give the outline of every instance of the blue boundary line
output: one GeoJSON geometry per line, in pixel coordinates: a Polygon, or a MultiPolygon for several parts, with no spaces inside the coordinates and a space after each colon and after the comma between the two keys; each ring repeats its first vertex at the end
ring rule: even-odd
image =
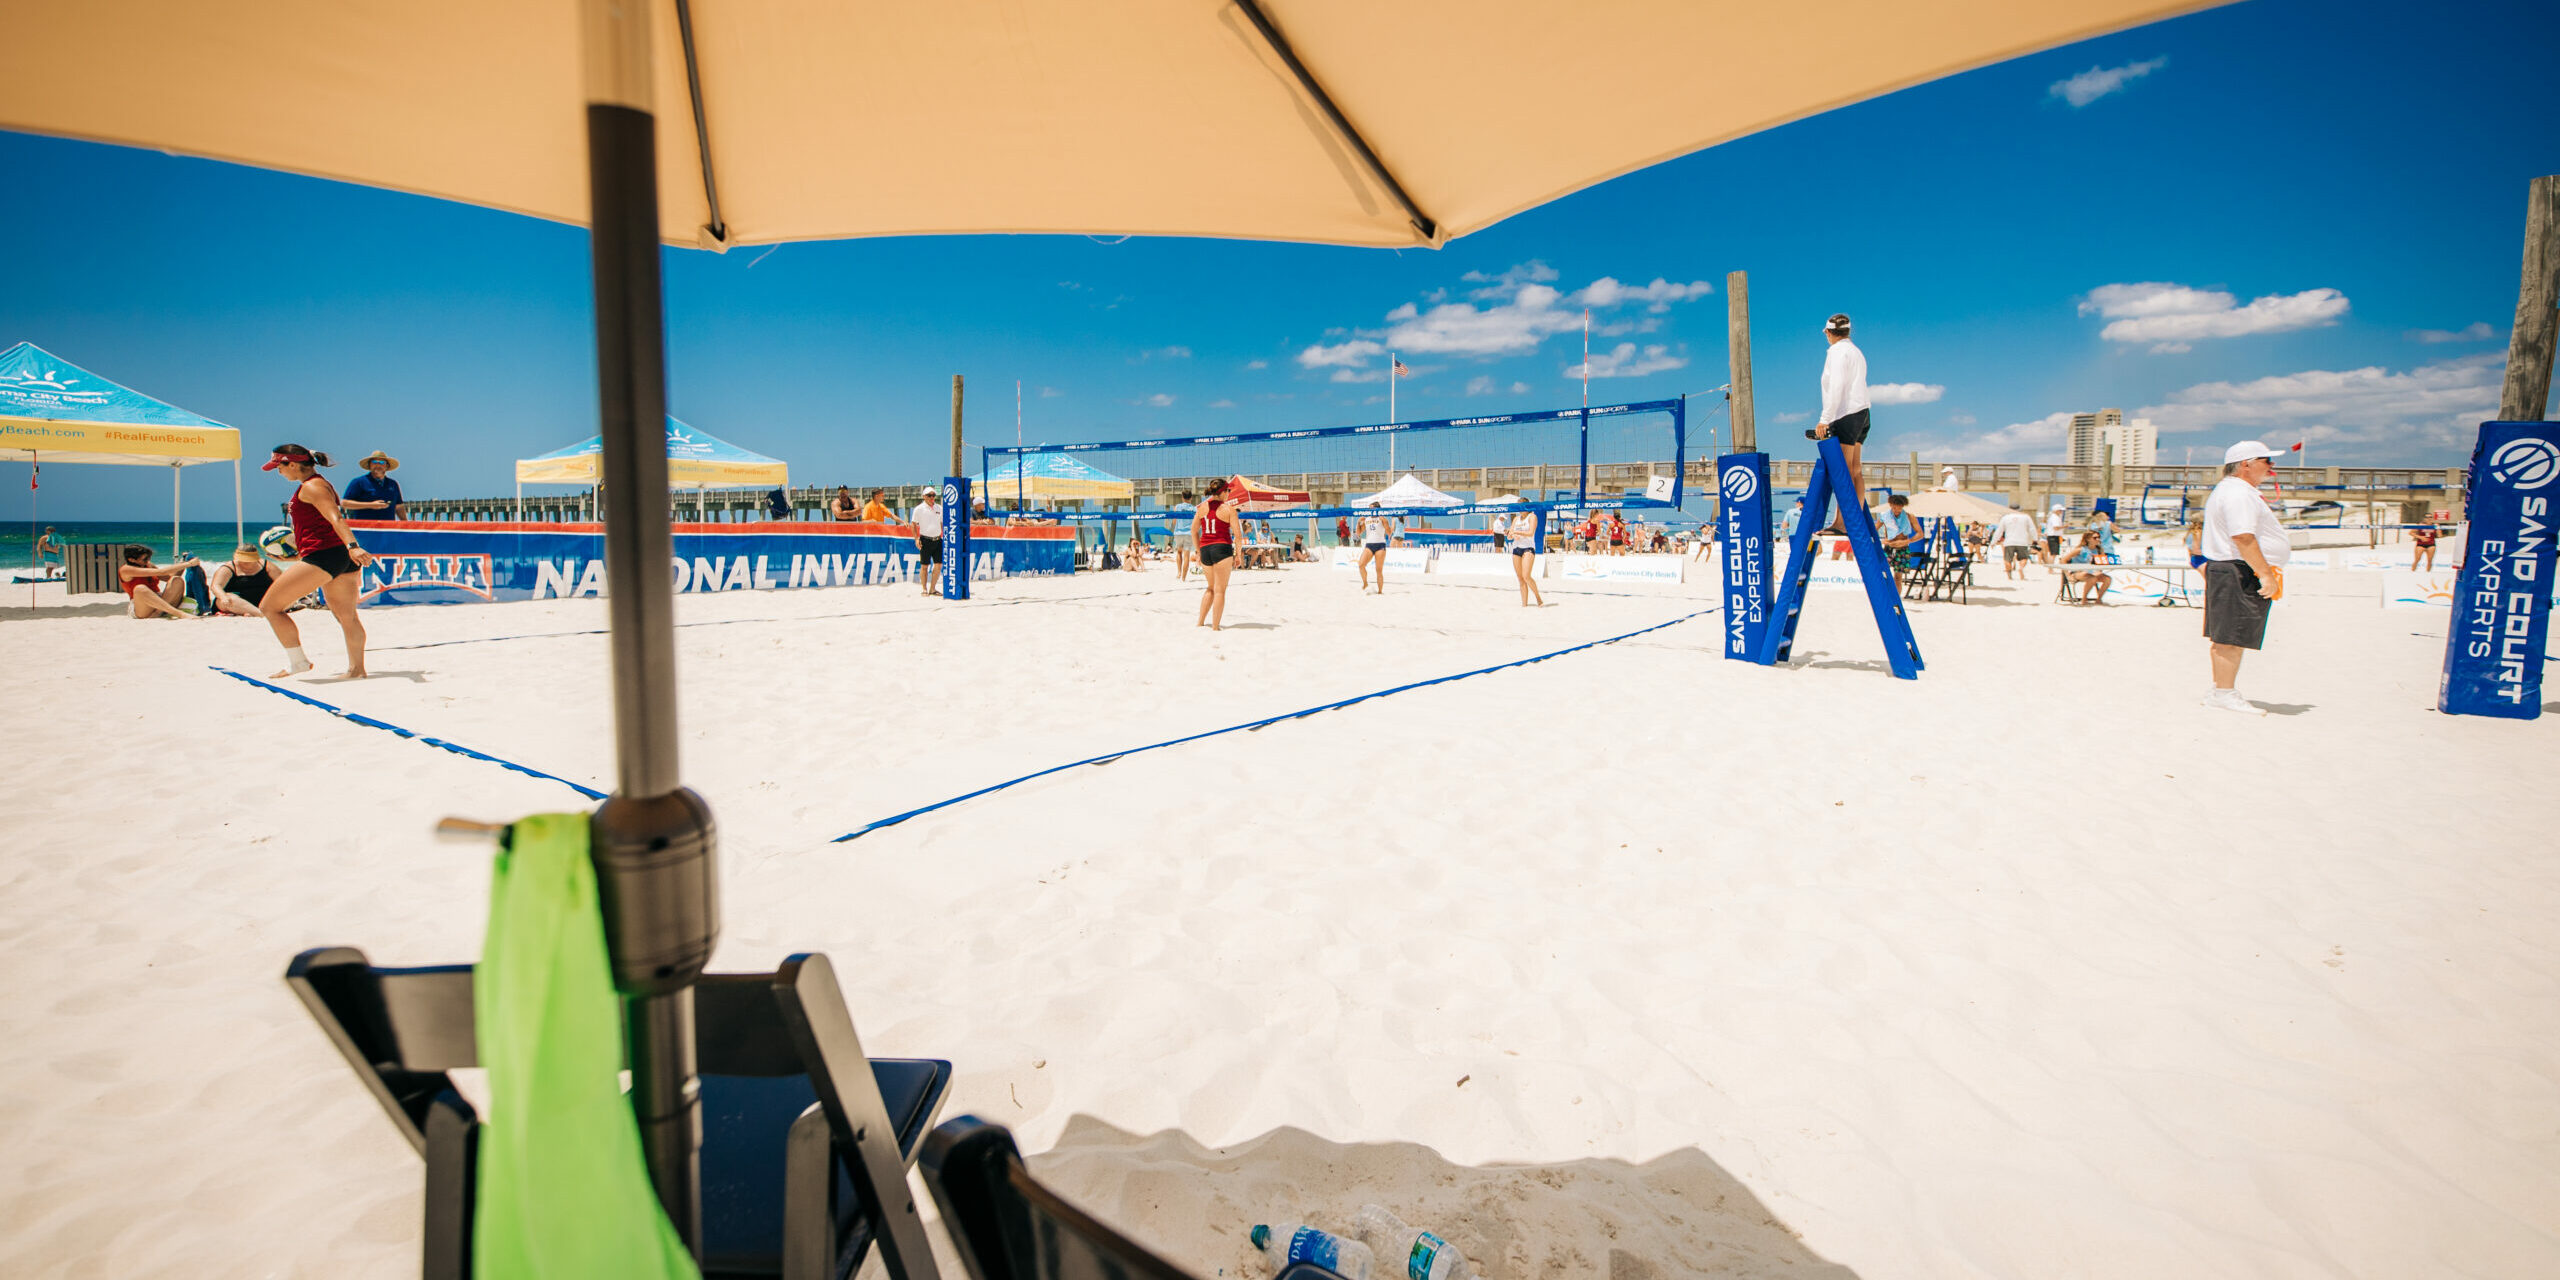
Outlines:
{"type": "Polygon", "coordinates": [[[445,740],[429,736],[359,713],[349,711],[311,696],[219,666],[209,666],[208,669],[306,705],[318,708],[351,723],[387,732],[469,758],[495,764],[513,771],[562,784],[590,799],[600,801],[607,798],[606,794],[566,779],[445,740]]]}
{"type": "Polygon", "coordinates": [[[1668,628],[1720,610],[1712,606],[1637,630],[1483,668],[1460,672],[1353,696],[1337,701],[1047,768],[875,821],[835,839],[830,843],[847,843],[877,830],[1033,780],[1083,766],[1106,764],[1129,756],[1242,731],[1257,731],[1276,723],[1345,708],[1374,699],[1523,666],[1622,641],[1668,628]]]}

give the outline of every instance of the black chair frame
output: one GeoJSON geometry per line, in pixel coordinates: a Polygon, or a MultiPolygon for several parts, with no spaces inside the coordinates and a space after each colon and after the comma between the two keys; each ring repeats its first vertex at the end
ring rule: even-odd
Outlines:
{"type": "MultiPolygon", "coordinates": [[[[702,1081],[704,1224],[701,1254],[706,1278],[780,1276],[788,1280],[845,1280],[878,1237],[892,1276],[928,1280],[938,1276],[905,1175],[951,1083],[948,1061],[867,1058],[826,956],[804,953],[769,974],[706,974],[695,987],[697,1051],[702,1081]]],[[[478,1066],[471,965],[379,969],[354,947],[328,947],[302,952],[288,968],[286,980],[427,1166],[422,1274],[430,1280],[469,1278],[480,1118],[449,1073],[478,1066]]]]}

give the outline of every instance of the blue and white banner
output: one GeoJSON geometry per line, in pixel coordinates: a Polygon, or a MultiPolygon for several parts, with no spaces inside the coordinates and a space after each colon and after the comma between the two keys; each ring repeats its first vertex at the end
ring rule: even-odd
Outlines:
{"type": "Polygon", "coordinates": [[[2533,719],[2542,712],[2541,681],[2552,600],[2555,559],[2553,497],[2560,494],[2560,423],[2483,423],[2470,468],[2466,554],[2451,602],[2451,624],[2440,686],[2439,710],[2451,714],[2533,719]]]}
{"type": "MultiPolygon", "coordinates": [[[[442,604],[603,596],[606,591],[602,530],[597,526],[392,522],[355,522],[363,544],[376,558],[362,573],[362,598],[367,605],[442,604]]],[[[677,526],[668,572],[678,594],[916,582],[920,561],[913,533],[897,525],[770,524],[677,526]]],[[[972,579],[1073,573],[1075,541],[1071,529],[982,525],[965,542],[972,579]]],[[[946,544],[946,564],[955,557],[946,544]]]]}
{"type": "Polygon", "coordinates": [[[942,487],[943,529],[936,531],[943,541],[943,559],[940,588],[943,599],[965,600],[970,597],[971,574],[969,557],[972,538],[972,527],[969,519],[971,482],[966,477],[946,477],[942,487]]]}
{"type": "Polygon", "coordinates": [[[1717,469],[1720,504],[1720,540],[1723,554],[1725,657],[1751,662],[1768,622],[1768,607],[1774,585],[1771,562],[1768,455],[1761,452],[1741,452],[1720,456],[1717,469]]]}

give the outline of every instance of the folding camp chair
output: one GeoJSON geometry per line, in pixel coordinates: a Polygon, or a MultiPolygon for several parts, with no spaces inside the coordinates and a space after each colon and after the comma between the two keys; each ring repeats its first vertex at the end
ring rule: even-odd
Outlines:
{"type": "MultiPolygon", "coordinates": [[[[1198,1279],[1064,1200],[1027,1173],[1010,1132],[1001,1125],[965,1115],[939,1126],[927,1137],[921,1163],[927,1185],[939,1207],[944,1225],[971,1280],[1194,1280],[1198,1279]]],[[[1298,1263],[1280,1272],[1276,1280],[1343,1280],[1337,1273],[1311,1263],[1298,1263]]]]}
{"type": "MultiPolygon", "coordinates": [[[[701,1149],[702,1267],[706,1280],[777,1276],[789,1280],[838,1280],[853,1273],[873,1242],[883,1201],[908,1220],[899,1231],[920,1245],[904,1174],[952,1079],[948,1061],[865,1058],[826,957],[796,955],[771,974],[705,974],[694,988],[704,1137],[701,1149]]],[[[286,980],[427,1164],[422,1275],[429,1280],[462,1280],[470,1275],[480,1117],[450,1081],[450,1071],[477,1066],[471,965],[397,969],[375,967],[354,947],[307,950],[292,961],[286,980]]],[[[891,1274],[904,1277],[912,1269],[891,1249],[891,1274]]]]}

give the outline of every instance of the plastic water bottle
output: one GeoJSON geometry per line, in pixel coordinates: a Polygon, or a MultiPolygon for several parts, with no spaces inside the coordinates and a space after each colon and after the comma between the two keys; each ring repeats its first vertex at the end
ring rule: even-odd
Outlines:
{"type": "Polygon", "coordinates": [[[1355,1240],[1346,1240],[1309,1225],[1293,1223],[1252,1226],[1249,1239],[1258,1250],[1276,1255],[1274,1273],[1298,1262],[1309,1262],[1326,1268],[1352,1280],[1370,1280],[1374,1266],[1374,1255],[1369,1247],[1355,1240]]]}
{"type": "Polygon", "coordinates": [[[1456,1280],[1470,1275],[1465,1257],[1454,1247],[1433,1233],[1413,1228],[1381,1205],[1365,1205],[1354,1219],[1353,1234],[1368,1245],[1378,1257],[1386,1259],[1389,1270],[1387,1280],[1456,1280]]]}

